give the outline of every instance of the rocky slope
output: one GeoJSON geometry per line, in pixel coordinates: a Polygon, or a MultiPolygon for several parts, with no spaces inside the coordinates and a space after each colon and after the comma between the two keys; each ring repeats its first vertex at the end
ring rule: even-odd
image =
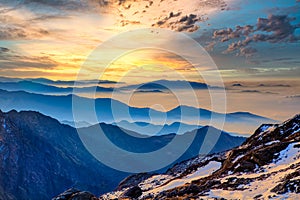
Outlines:
{"type": "Polygon", "coordinates": [[[118,190],[101,196],[100,199],[155,199],[159,200],[166,199],[264,199],[300,199],[300,114],[281,124],[272,125],[268,124],[260,126],[251,137],[246,140],[241,146],[225,152],[211,155],[204,157],[197,157],[180,163],[176,165],[163,174],[150,175],[148,174],[140,174],[129,177],[119,184],[118,190]]]}
{"type": "Polygon", "coordinates": [[[77,187],[83,190],[89,190],[99,195],[103,192],[112,190],[116,185],[118,180],[128,174],[118,172],[103,165],[93,158],[85,148],[81,142],[75,129],[69,126],[60,124],[57,120],[51,118],[35,112],[19,112],[13,111],[6,113],[0,112],[0,199],[38,199],[49,199],[58,194],[71,187],[77,187]]]}

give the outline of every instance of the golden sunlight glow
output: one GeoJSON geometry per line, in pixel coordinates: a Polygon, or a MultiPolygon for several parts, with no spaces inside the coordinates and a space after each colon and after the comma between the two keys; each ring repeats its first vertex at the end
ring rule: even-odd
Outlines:
{"type": "Polygon", "coordinates": [[[125,82],[139,82],[152,81],[160,79],[164,79],[175,80],[182,79],[182,77],[189,79],[189,77],[196,74],[194,67],[186,61],[180,57],[171,53],[160,50],[152,50],[146,49],[144,50],[140,50],[129,53],[121,57],[112,63],[105,70],[104,76],[101,78],[106,80],[106,79],[125,82]]]}
{"type": "MultiPolygon", "coordinates": [[[[139,28],[148,28],[155,27],[166,28],[175,30],[182,24],[174,24],[182,18],[191,14],[196,16],[200,19],[203,15],[212,13],[217,11],[221,7],[216,0],[214,4],[207,4],[196,1],[191,2],[164,0],[166,1],[125,1],[120,3],[119,1],[113,1],[106,5],[92,5],[93,9],[88,14],[84,12],[66,11],[68,15],[60,15],[58,16],[46,15],[44,19],[39,12],[47,12],[41,8],[37,7],[35,11],[25,6],[14,9],[10,9],[10,7],[3,7],[4,10],[11,10],[5,14],[5,20],[7,24],[11,24],[15,26],[26,27],[22,32],[24,39],[6,47],[14,49],[10,60],[5,63],[9,62],[9,67],[0,69],[3,76],[16,76],[26,78],[43,76],[44,78],[57,79],[75,79],[78,71],[93,50],[104,41],[122,32],[139,28]],[[160,24],[160,20],[164,20],[168,18],[165,24],[160,24]],[[10,65],[14,65],[18,70],[12,69],[10,65]]],[[[181,59],[173,57],[164,53],[160,54],[146,51],[124,56],[117,61],[107,70],[104,78],[115,80],[130,70],[139,68],[140,74],[136,70],[133,75],[135,77],[141,77],[144,70],[156,72],[156,79],[160,73],[162,79],[165,74],[170,72],[165,68],[183,73],[188,76],[193,73],[192,66],[181,59]],[[164,66],[164,69],[159,69],[159,66],[164,66]]],[[[93,73],[93,65],[91,65],[91,71],[86,73],[86,77],[80,78],[89,78],[89,73],[93,73]]],[[[117,46],[111,50],[116,52],[117,46]]],[[[102,67],[100,62],[96,65],[102,67]]],[[[144,76],[150,77],[151,73],[144,76]]]]}

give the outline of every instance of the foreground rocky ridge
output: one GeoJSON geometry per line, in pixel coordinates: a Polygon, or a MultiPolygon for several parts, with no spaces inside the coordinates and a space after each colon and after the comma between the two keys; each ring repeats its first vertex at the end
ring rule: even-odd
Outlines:
{"type": "Polygon", "coordinates": [[[164,199],[237,199],[300,199],[300,114],[281,124],[268,124],[260,126],[251,137],[246,140],[241,146],[225,152],[211,155],[204,158],[200,156],[180,163],[176,165],[163,174],[152,175],[146,174],[140,174],[129,177],[121,183],[116,191],[101,196],[99,199],[155,199],[159,200],[164,199]]]}

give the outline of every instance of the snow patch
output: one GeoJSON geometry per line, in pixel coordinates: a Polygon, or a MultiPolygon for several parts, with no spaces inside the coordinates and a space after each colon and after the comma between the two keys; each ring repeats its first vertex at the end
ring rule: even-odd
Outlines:
{"type": "Polygon", "coordinates": [[[191,183],[193,181],[210,175],[221,167],[221,163],[220,162],[212,161],[203,167],[198,168],[194,173],[187,175],[187,176],[180,179],[176,179],[161,187],[159,189],[160,192],[163,191],[175,188],[176,187],[181,186],[187,183],[191,183]]]}
{"type": "Polygon", "coordinates": [[[263,125],[260,127],[260,131],[263,132],[267,131],[269,128],[273,126],[274,125],[263,125]]]}
{"type": "Polygon", "coordinates": [[[197,169],[197,171],[190,175],[186,176],[187,179],[193,179],[191,180],[198,179],[204,177],[208,175],[210,175],[217,170],[221,168],[221,166],[222,166],[220,162],[212,161],[210,163],[205,166],[197,169]]]}
{"type": "Polygon", "coordinates": [[[164,184],[165,183],[173,178],[175,178],[169,175],[155,175],[145,180],[139,184],[139,186],[142,190],[146,191],[157,187],[164,184]]]}
{"type": "Polygon", "coordinates": [[[292,143],[288,145],[288,146],[285,150],[281,151],[278,158],[274,160],[273,161],[274,164],[279,165],[287,165],[295,161],[295,160],[300,158],[300,149],[298,148],[294,148],[295,145],[300,144],[300,142],[295,142],[297,143],[292,143]]]}
{"type": "Polygon", "coordinates": [[[240,155],[234,159],[233,162],[234,163],[238,160],[242,158],[243,156],[244,158],[244,155],[240,155]]]}
{"type": "Polygon", "coordinates": [[[267,146],[269,146],[276,143],[280,143],[280,141],[278,140],[274,140],[276,141],[272,141],[265,144],[267,146]]]}

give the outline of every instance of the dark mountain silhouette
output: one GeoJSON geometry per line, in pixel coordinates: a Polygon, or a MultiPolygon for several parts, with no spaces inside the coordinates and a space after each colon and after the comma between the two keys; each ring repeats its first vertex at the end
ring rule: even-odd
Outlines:
{"type": "MultiPolygon", "coordinates": [[[[74,86],[75,82],[75,81],[73,80],[67,81],[57,80],[55,81],[50,79],[44,78],[24,78],[26,79],[18,78],[4,77],[0,77],[0,82],[15,82],[28,81],[36,83],[38,83],[46,85],[52,85],[56,86],[58,85],[71,86],[69,87],[74,86]]],[[[81,85],[88,85],[107,84],[113,84],[111,85],[118,83],[125,83],[123,82],[118,82],[107,80],[79,80],[77,81],[76,82],[76,84],[81,85]]]]}
{"type": "MultiPolygon", "coordinates": [[[[69,188],[76,187],[82,190],[88,190],[98,195],[105,192],[112,190],[116,187],[118,182],[128,175],[127,173],[119,172],[103,165],[93,158],[84,147],[77,133],[75,128],[60,123],[54,119],[36,112],[28,111],[16,112],[18,111],[11,111],[7,113],[0,112],[0,197],[7,199],[49,199],[69,188]]],[[[101,123],[102,124],[80,129],[84,134],[88,134],[94,139],[98,133],[94,129],[100,125],[106,135],[113,143],[125,150],[135,152],[149,152],[160,148],[168,144],[176,134],[143,138],[137,133],[131,132],[130,136],[126,134],[118,127],[101,123]],[[137,135],[139,138],[132,137],[137,135]]],[[[178,161],[184,160],[192,157],[198,155],[200,146],[209,129],[213,133],[220,132],[212,127],[204,127],[194,132],[196,136],[192,144],[185,154],[180,157],[178,161]]],[[[223,151],[238,145],[246,139],[242,137],[234,137],[222,131],[221,135],[216,145],[211,152],[216,152],[223,151]]],[[[181,136],[183,143],[192,133],[188,133],[181,136]]],[[[102,148],[99,144],[98,148],[102,148]]]]}
{"type": "MultiPolygon", "coordinates": [[[[27,80],[38,83],[49,85],[66,85],[73,86],[75,83],[75,81],[64,81],[60,80],[54,81],[49,79],[41,78],[34,78],[30,79],[27,79],[27,80]]],[[[92,85],[103,84],[115,84],[118,82],[107,80],[84,80],[80,81],[76,81],[76,84],[81,85],[94,84],[92,85]]]]}
{"type": "Polygon", "coordinates": [[[237,87],[245,87],[240,83],[235,83],[230,86],[237,87]]]}
{"type": "MultiPolygon", "coordinates": [[[[43,84],[31,81],[21,81],[17,82],[0,82],[0,89],[6,90],[9,91],[22,91],[45,94],[46,93],[60,93],[71,94],[73,91],[73,87],[58,87],[56,86],[43,84]]],[[[84,87],[76,88],[76,91],[79,92],[85,93],[86,92],[95,92],[93,91],[100,92],[111,92],[115,90],[113,88],[109,88],[97,86],[91,86],[89,87],[84,87]]]]}
{"type": "Polygon", "coordinates": [[[209,89],[207,88],[214,89],[218,89],[219,87],[214,86],[210,86],[204,83],[198,82],[188,81],[174,80],[176,81],[164,80],[156,80],[158,81],[154,81],[142,84],[138,84],[121,87],[120,89],[131,89],[150,90],[163,90],[182,89],[209,89]]]}

